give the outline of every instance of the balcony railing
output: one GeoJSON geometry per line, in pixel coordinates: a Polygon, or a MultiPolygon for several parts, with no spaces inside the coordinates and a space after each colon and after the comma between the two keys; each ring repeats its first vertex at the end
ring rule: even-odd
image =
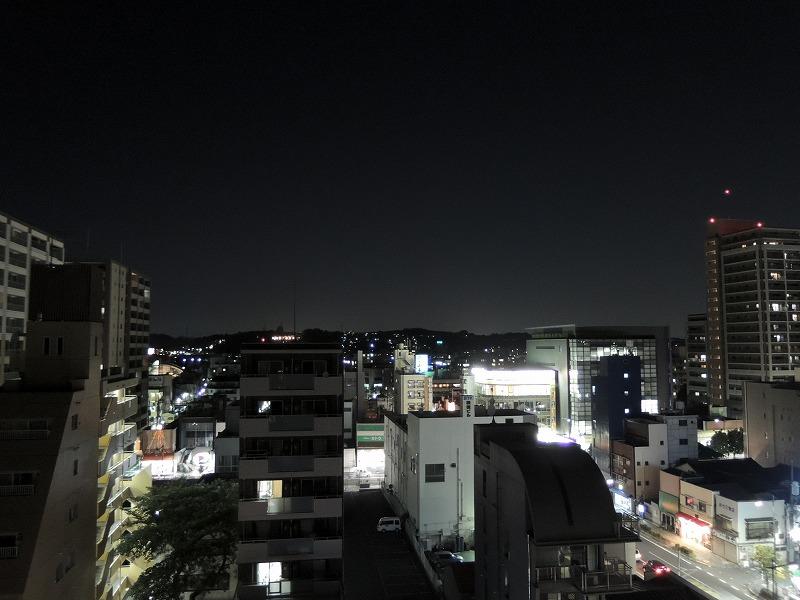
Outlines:
{"type": "Polygon", "coordinates": [[[35,492],[35,486],[31,483],[26,485],[0,485],[0,497],[17,496],[32,496],[35,492]]]}
{"type": "Polygon", "coordinates": [[[618,590],[632,588],[632,568],[624,562],[617,562],[609,565],[604,569],[590,570],[584,565],[558,566],[539,567],[535,568],[537,583],[562,581],[573,585],[584,592],[595,592],[601,590],[618,590]]]}
{"type": "Polygon", "coordinates": [[[0,441],[11,440],[37,440],[48,439],[51,430],[46,429],[22,429],[20,430],[0,430],[0,441]]]}
{"type": "Polygon", "coordinates": [[[0,559],[14,559],[18,558],[19,552],[19,548],[16,546],[12,546],[8,547],[0,547],[0,559]]]}

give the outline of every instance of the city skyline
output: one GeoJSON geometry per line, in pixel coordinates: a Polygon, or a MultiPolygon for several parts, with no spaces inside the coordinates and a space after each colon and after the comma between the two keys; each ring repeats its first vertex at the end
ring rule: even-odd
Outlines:
{"type": "Polygon", "coordinates": [[[390,10],[364,6],[276,4],[249,9],[200,6],[195,13],[168,6],[153,20],[144,7],[38,14],[23,6],[9,8],[4,31],[5,74],[13,79],[0,96],[5,143],[0,151],[1,209],[65,241],[67,261],[113,258],[149,274],[157,290],[152,330],[181,336],[291,325],[295,291],[298,327],[355,330],[419,327],[487,333],[551,324],[663,324],[683,336],[686,315],[705,309],[703,246],[708,217],[758,219],[773,227],[800,227],[798,143],[791,126],[800,116],[795,39],[798,6],[639,6],[627,11],[596,7],[579,11],[560,6],[495,13],[477,5],[412,4],[390,10]]]}

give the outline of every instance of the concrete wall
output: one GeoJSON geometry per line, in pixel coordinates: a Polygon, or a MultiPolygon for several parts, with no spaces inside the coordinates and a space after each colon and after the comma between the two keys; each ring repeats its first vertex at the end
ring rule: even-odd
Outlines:
{"type": "Polygon", "coordinates": [[[747,382],[744,387],[744,406],[745,452],[763,467],[772,467],[778,464],[800,464],[800,385],[796,389],[773,387],[773,384],[747,382]]]}

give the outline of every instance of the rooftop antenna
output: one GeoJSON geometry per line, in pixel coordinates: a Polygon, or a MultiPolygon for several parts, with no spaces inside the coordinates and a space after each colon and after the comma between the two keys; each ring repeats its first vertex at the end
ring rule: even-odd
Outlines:
{"type": "Polygon", "coordinates": [[[297,303],[296,284],[296,278],[293,281],[293,333],[297,336],[296,307],[297,303]]]}

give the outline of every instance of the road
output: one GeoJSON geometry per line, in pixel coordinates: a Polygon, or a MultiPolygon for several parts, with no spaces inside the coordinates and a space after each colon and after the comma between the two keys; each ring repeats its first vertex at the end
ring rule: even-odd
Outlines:
{"type": "Polygon", "coordinates": [[[762,586],[760,573],[752,569],[747,569],[715,556],[707,560],[692,560],[681,554],[679,562],[677,553],[660,541],[641,531],[641,540],[638,545],[643,561],[656,560],[668,565],[673,572],[713,596],[721,600],[755,600],[756,596],[749,589],[760,590],[762,586]]]}
{"type": "Polygon", "coordinates": [[[359,492],[344,493],[344,587],[346,600],[434,600],[434,596],[426,576],[404,533],[377,533],[376,528],[378,518],[394,514],[380,490],[366,490],[359,492]]]}

